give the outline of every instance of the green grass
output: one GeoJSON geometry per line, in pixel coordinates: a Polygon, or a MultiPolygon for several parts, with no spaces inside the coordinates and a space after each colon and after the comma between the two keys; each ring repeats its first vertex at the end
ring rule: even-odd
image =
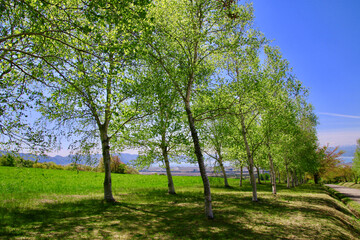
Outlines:
{"type": "Polygon", "coordinates": [[[353,188],[360,189],[360,184],[356,184],[353,182],[343,182],[339,183],[335,183],[342,186],[347,187],[353,188]]]}
{"type": "Polygon", "coordinates": [[[223,239],[360,239],[360,223],[344,204],[328,195],[324,187],[313,185],[305,185],[292,189],[286,189],[285,185],[278,185],[278,197],[272,197],[270,184],[258,185],[259,202],[251,202],[251,185],[246,182],[243,188],[238,188],[238,179],[228,179],[232,188],[223,188],[221,179],[211,178],[214,220],[205,219],[203,207],[203,189],[200,177],[174,177],[177,195],[167,195],[167,176],[112,175],[114,197],[119,201],[115,204],[104,203],[102,189],[103,173],[82,172],[78,173],[70,171],[0,167],[0,238],[59,239],[223,239]]]}
{"type": "MultiPolygon", "coordinates": [[[[326,187],[327,190],[330,195],[344,203],[359,219],[360,217],[360,204],[357,202],[348,197],[333,189],[329,187],[326,187]]],[[[346,187],[360,189],[360,184],[350,183],[352,182],[342,182],[344,183],[339,183],[336,185],[340,185],[346,187]]]]}

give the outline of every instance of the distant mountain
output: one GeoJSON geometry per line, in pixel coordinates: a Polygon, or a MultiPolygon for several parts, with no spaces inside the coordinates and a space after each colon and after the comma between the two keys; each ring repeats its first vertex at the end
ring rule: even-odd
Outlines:
{"type": "Polygon", "coordinates": [[[345,151],[345,153],[341,156],[346,157],[353,157],[355,153],[356,149],[356,145],[348,145],[346,146],[340,146],[339,149],[345,151]]]}
{"type": "Polygon", "coordinates": [[[342,161],[346,164],[352,164],[352,162],[356,149],[356,145],[347,145],[345,146],[341,146],[340,145],[339,150],[341,150],[345,152],[341,157],[342,161]]]}
{"type": "MultiPolygon", "coordinates": [[[[26,153],[19,153],[20,156],[27,160],[31,160],[34,161],[39,160],[37,161],[41,163],[44,162],[53,162],[59,165],[67,165],[73,162],[74,162],[74,155],[63,156],[57,155],[53,157],[49,156],[43,156],[26,153]]],[[[119,156],[120,156],[120,160],[126,164],[129,164],[130,162],[138,157],[138,155],[136,154],[121,153],[119,154],[113,154],[119,156]]],[[[91,162],[95,162],[97,164],[100,159],[103,156],[100,154],[95,154],[90,156],[91,162]]],[[[89,161],[87,161],[88,157],[82,157],[82,159],[80,159],[78,163],[88,165],[89,161]]],[[[0,151],[0,155],[5,154],[3,153],[7,153],[3,151],[0,151]]]]}

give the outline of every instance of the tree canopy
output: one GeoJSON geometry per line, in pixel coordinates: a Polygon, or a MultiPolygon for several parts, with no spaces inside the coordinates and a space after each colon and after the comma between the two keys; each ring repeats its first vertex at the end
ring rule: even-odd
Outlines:
{"type": "Polygon", "coordinates": [[[111,179],[111,154],[126,148],[139,149],[141,153],[137,163],[142,167],[157,161],[163,162],[167,169],[169,193],[176,193],[171,174],[170,162],[177,158],[191,159],[198,163],[204,188],[205,214],[208,219],[214,218],[210,185],[205,166],[204,154],[213,158],[219,163],[227,187],[224,162],[246,166],[250,173],[254,201],[258,200],[254,169],[269,169],[274,193],[276,195],[276,178],[281,174],[285,176],[289,187],[305,180],[305,174],[310,173],[315,176],[322,172],[325,148],[317,152],[316,119],[311,104],[306,102],[307,90],[291,71],[290,63],[282,57],[280,48],[273,46],[253,24],[254,16],[252,4],[247,3],[241,4],[236,1],[187,0],[133,1],[98,0],[94,1],[60,0],[12,0],[0,2],[1,21],[0,54],[0,130],[2,134],[2,143],[21,146],[23,140],[37,146],[52,147],[60,134],[69,137],[73,151],[84,153],[101,151],[105,173],[104,186],[104,200],[113,202],[111,179]],[[36,112],[40,116],[38,128],[31,128],[26,113],[36,112]]]}

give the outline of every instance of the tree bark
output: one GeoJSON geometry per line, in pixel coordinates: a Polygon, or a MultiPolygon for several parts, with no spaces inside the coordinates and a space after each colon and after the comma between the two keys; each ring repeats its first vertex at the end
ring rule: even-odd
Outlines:
{"type": "Polygon", "coordinates": [[[187,114],[188,120],[189,125],[193,141],[195,152],[198,162],[201,176],[203,183],[204,188],[205,204],[205,214],[208,219],[213,219],[214,217],[212,209],[212,204],[211,195],[210,184],[207,175],[204,162],[203,156],[201,150],[200,144],[194,121],[191,110],[189,102],[185,102],[185,109],[187,114]]]}
{"type": "Polygon", "coordinates": [[[104,198],[106,202],[115,202],[115,200],[112,193],[111,172],[110,162],[111,162],[110,150],[109,139],[104,129],[101,133],[102,148],[102,152],[104,165],[105,172],[104,187],[104,198]]]}
{"type": "Polygon", "coordinates": [[[261,184],[261,179],[259,167],[256,167],[257,174],[258,184],[261,184]]]}
{"type": "Polygon", "coordinates": [[[281,181],[281,174],[279,169],[278,171],[278,182],[280,185],[281,181]]]}
{"type": "Polygon", "coordinates": [[[176,194],[174,185],[171,172],[170,165],[168,158],[168,153],[167,148],[168,147],[164,146],[162,148],[162,153],[164,160],[167,174],[168,184],[168,193],[171,194],[176,194]]]}
{"type": "Polygon", "coordinates": [[[218,160],[222,173],[223,173],[224,183],[225,187],[230,187],[228,183],[226,172],[224,166],[222,162],[222,155],[221,157],[220,152],[219,154],[218,160]]]}
{"type": "Polygon", "coordinates": [[[294,172],[292,171],[290,172],[291,178],[291,187],[293,187],[294,189],[295,185],[294,172]]]}
{"type": "Polygon", "coordinates": [[[250,179],[252,187],[252,194],[253,192],[252,201],[256,202],[257,200],[258,202],[257,196],[256,181],[254,173],[254,164],[253,159],[248,142],[247,137],[246,128],[243,115],[241,113],[240,121],[241,119],[242,133],[246,149],[248,163],[249,165],[248,172],[249,170],[250,179]]]}
{"type": "Polygon", "coordinates": [[[241,166],[240,171],[240,182],[239,183],[240,187],[242,187],[243,173],[243,166],[241,166]]]}
{"type": "Polygon", "coordinates": [[[314,174],[314,183],[317,184],[318,184],[319,180],[319,175],[318,174],[314,174]]]}
{"type": "Polygon", "coordinates": [[[270,173],[272,188],[272,192],[275,196],[276,194],[276,176],[274,167],[273,162],[273,161],[270,151],[268,155],[269,156],[270,168],[270,173]]]}
{"type": "Polygon", "coordinates": [[[290,177],[289,174],[290,176],[289,171],[288,166],[289,165],[285,164],[286,168],[287,180],[287,188],[290,188],[290,177]]]}

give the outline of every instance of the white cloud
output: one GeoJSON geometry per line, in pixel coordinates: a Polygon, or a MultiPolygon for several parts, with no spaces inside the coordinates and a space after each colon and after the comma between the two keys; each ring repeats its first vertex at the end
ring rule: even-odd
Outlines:
{"type": "Polygon", "coordinates": [[[334,131],[319,131],[318,134],[318,138],[320,142],[320,145],[325,145],[328,143],[332,146],[354,145],[356,145],[356,141],[360,138],[360,130],[338,130],[334,131]]]}
{"type": "Polygon", "coordinates": [[[349,115],[339,114],[333,113],[319,112],[318,114],[322,115],[333,116],[338,117],[351,118],[356,119],[360,119],[360,116],[349,115]]]}

